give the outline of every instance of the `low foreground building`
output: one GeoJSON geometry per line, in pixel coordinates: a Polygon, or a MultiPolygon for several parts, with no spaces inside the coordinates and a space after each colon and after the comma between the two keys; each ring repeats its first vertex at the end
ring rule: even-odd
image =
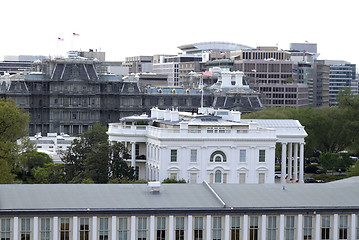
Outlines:
{"type": "Polygon", "coordinates": [[[98,184],[28,185],[23,184],[0,185],[0,231],[1,239],[16,240],[20,239],[33,240],[41,239],[62,240],[104,239],[115,240],[174,240],[210,239],[221,240],[298,239],[359,239],[359,178],[353,178],[348,181],[318,184],[206,184],[161,184],[157,183],[141,184],[112,184],[102,185],[98,184]]]}
{"type": "Polygon", "coordinates": [[[241,119],[241,113],[237,111],[223,110],[215,110],[211,108],[200,108],[198,113],[182,112],[175,110],[161,110],[157,108],[152,108],[150,117],[146,115],[126,117],[121,119],[119,123],[109,123],[108,135],[111,142],[122,142],[130,151],[132,156],[128,160],[130,165],[135,168],[140,179],[162,181],[167,178],[183,179],[190,183],[201,183],[205,181],[212,183],[274,183],[275,173],[275,151],[277,142],[282,145],[282,182],[289,181],[302,183],[304,171],[304,139],[307,135],[302,125],[296,120],[285,120],[241,119]]]}

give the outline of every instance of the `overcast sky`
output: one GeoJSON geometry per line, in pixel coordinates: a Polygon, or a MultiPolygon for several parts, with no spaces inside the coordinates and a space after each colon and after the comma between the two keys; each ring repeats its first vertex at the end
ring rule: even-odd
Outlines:
{"type": "Polygon", "coordinates": [[[179,52],[178,46],[186,44],[207,41],[221,41],[245,44],[253,47],[260,46],[277,46],[282,49],[289,49],[289,44],[293,42],[309,42],[318,44],[319,59],[345,60],[359,65],[358,36],[358,7],[355,0],[343,0],[339,1],[325,0],[302,0],[298,1],[284,0],[179,0],[103,0],[99,1],[87,0],[6,0],[1,2],[1,11],[0,56],[9,55],[50,55],[63,54],[69,50],[83,50],[94,49],[105,51],[107,60],[124,60],[126,56],[162,54],[175,54],[179,52]],[[73,37],[72,33],[79,33],[79,37],[73,37]],[[58,37],[64,38],[64,42],[58,41],[58,37]]]}

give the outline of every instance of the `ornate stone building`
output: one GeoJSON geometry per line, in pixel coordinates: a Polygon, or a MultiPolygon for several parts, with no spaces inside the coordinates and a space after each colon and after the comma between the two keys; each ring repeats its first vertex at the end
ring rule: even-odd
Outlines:
{"type": "Polygon", "coordinates": [[[0,97],[11,98],[15,100],[19,107],[24,108],[30,115],[29,134],[33,135],[39,132],[43,134],[52,133],[63,133],[73,135],[81,134],[96,123],[107,124],[111,122],[116,122],[123,117],[145,112],[149,113],[150,108],[157,106],[164,108],[170,108],[175,107],[182,111],[190,111],[200,106],[202,97],[204,105],[225,108],[232,108],[246,112],[261,108],[258,94],[249,89],[238,92],[217,92],[205,89],[202,95],[201,89],[184,89],[179,88],[174,91],[158,88],[140,87],[139,81],[135,81],[111,74],[103,73],[104,66],[106,62],[78,57],[62,59],[50,59],[34,62],[33,67],[34,71],[27,74],[20,74],[3,76],[0,81],[0,97]]]}

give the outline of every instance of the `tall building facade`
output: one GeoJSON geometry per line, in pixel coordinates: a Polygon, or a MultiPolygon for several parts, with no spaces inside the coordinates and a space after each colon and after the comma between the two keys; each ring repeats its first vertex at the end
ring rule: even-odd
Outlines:
{"type": "MultiPolygon", "coordinates": [[[[291,106],[304,107],[308,106],[308,84],[298,82],[298,65],[291,61],[287,60],[277,60],[273,59],[269,60],[244,60],[235,60],[234,65],[235,70],[243,71],[246,74],[250,87],[260,92],[263,96],[262,102],[264,106],[291,106]]],[[[274,52],[272,56],[275,56],[274,52]]],[[[259,53],[264,54],[260,51],[259,53]]]]}
{"type": "MultiPolygon", "coordinates": [[[[249,89],[245,92],[231,93],[217,92],[205,89],[202,93],[200,88],[188,90],[184,88],[176,88],[150,87],[149,81],[156,84],[165,82],[166,76],[159,77],[139,75],[137,79],[126,78],[101,72],[107,66],[106,62],[101,62],[94,59],[87,59],[75,57],[73,58],[46,60],[34,63],[32,67],[37,71],[26,74],[7,75],[1,78],[0,91],[0,97],[11,98],[15,100],[19,107],[24,108],[30,115],[29,134],[34,135],[39,132],[43,134],[52,133],[76,135],[84,132],[95,123],[107,124],[111,122],[116,122],[123,117],[149,111],[154,105],[163,108],[178,108],[183,111],[189,111],[200,106],[202,101],[205,106],[225,108],[231,108],[245,112],[249,112],[255,109],[262,109],[258,94],[249,89]],[[254,99],[252,105],[248,104],[249,99],[254,99]]],[[[176,63],[164,63],[168,64],[178,64],[176,63]]]]}
{"type": "Polygon", "coordinates": [[[358,81],[356,73],[356,64],[352,64],[345,61],[327,60],[320,61],[325,64],[330,66],[329,82],[329,104],[330,106],[338,104],[338,96],[339,92],[345,89],[349,89],[352,94],[358,94],[358,81]]]}

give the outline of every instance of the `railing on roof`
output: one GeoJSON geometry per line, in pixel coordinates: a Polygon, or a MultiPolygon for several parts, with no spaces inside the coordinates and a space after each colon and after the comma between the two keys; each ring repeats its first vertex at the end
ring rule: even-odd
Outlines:
{"type": "Polygon", "coordinates": [[[213,136],[214,135],[220,137],[226,137],[231,135],[236,136],[245,134],[256,133],[256,134],[261,133],[265,134],[269,132],[275,131],[271,129],[252,129],[254,130],[246,129],[219,129],[215,128],[215,129],[210,128],[196,129],[164,128],[160,128],[152,126],[140,125],[121,125],[117,123],[112,123],[109,127],[109,133],[117,135],[137,135],[163,137],[170,134],[173,138],[173,134],[179,137],[183,136],[184,137],[195,137],[199,134],[204,134],[213,136]]]}

